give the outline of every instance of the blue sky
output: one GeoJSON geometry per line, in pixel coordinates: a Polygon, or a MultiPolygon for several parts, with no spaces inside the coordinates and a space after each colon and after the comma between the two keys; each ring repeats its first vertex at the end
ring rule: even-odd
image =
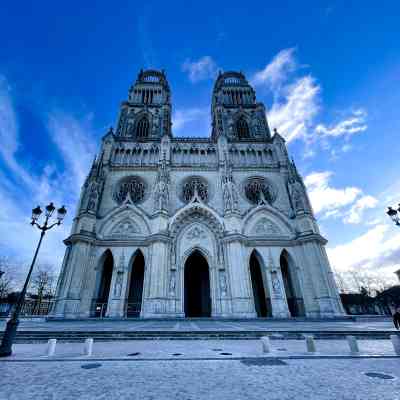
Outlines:
{"type": "Polygon", "coordinates": [[[128,89],[141,67],[166,69],[173,96],[174,120],[173,132],[177,136],[208,136],[211,93],[214,77],[218,70],[242,70],[254,85],[259,99],[266,104],[270,126],[275,127],[286,137],[290,151],[305,179],[323,234],[329,239],[328,252],[333,267],[340,271],[359,269],[382,274],[389,278],[399,266],[400,232],[385,216],[385,207],[400,202],[398,134],[400,127],[398,107],[400,103],[400,63],[398,19],[400,4],[394,1],[373,2],[369,1],[252,2],[251,7],[245,2],[133,2],[96,1],[95,6],[72,1],[65,4],[44,1],[2,4],[0,70],[0,253],[19,260],[30,260],[37,235],[28,224],[31,207],[50,200],[68,205],[69,213],[65,226],[49,233],[41,255],[41,262],[53,262],[58,268],[64,249],[60,241],[68,235],[80,186],[105,130],[116,122],[120,102],[126,98],[128,89]]]}

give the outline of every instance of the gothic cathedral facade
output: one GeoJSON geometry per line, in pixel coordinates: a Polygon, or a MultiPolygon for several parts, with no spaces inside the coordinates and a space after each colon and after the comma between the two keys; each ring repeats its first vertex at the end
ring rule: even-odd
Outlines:
{"type": "Polygon", "coordinates": [[[264,105],[256,100],[256,94],[242,73],[234,72],[219,73],[212,94],[212,133],[210,138],[174,137],[171,120],[171,92],[164,71],[147,70],[140,72],[136,81],[129,91],[128,99],[122,103],[116,129],[111,129],[103,138],[99,155],[95,160],[83,186],[71,234],[65,241],[67,247],[59,279],[53,318],[87,318],[91,317],[128,318],[185,318],[189,317],[252,318],[260,317],[283,318],[295,317],[328,318],[343,315],[343,310],[325,249],[326,241],[320,234],[303,181],[287,152],[285,141],[276,130],[271,136],[264,105]]]}

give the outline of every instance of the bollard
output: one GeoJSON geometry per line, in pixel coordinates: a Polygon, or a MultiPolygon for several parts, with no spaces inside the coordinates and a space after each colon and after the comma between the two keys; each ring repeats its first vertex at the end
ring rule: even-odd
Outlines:
{"type": "Polygon", "coordinates": [[[47,356],[53,356],[55,352],[56,347],[57,339],[50,339],[48,340],[47,351],[47,356]]]}
{"type": "Polygon", "coordinates": [[[92,354],[93,348],[93,338],[89,338],[85,340],[84,347],[84,352],[83,350],[84,355],[89,356],[93,355],[92,354]]]}
{"type": "Polygon", "coordinates": [[[390,335],[390,338],[394,348],[395,353],[400,356],[400,337],[397,335],[390,335]]]}
{"type": "Polygon", "coordinates": [[[346,336],[347,341],[350,349],[350,353],[353,354],[359,354],[359,348],[357,340],[355,336],[346,336]]]}
{"type": "Polygon", "coordinates": [[[315,343],[313,336],[305,336],[306,342],[307,352],[311,353],[315,353],[316,352],[316,348],[315,343]]]}
{"type": "Polygon", "coordinates": [[[263,352],[265,353],[269,353],[271,351],[270,344],[270,340],[268,336],[264,336],[262,337],[261,337],[263,352]]]}

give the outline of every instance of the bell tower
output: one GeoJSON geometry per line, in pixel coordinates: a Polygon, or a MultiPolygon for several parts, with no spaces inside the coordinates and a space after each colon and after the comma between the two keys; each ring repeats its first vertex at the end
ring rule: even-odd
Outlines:
{"type": "Polygon", "coordinates": [[[265,114],[265,108],[263,104],[256,101],[256,95],[254,90],[241,72],[232,72],[219,73],[218,77],[214,86],[212,97],[212,138],[215,140],[222,135],[226,136],[230,141],[244,141],[265,140],[271,138],[270,132],[265,114]]]}
{"type": "Polygon", "coordinates": [[[131,86],[128,96],[128,100],[122,103],[117,127],[116,136],[129,140],[136,141],[148,141],[159,140],[162,136],[171,134],[171,92],[164,71],[150,70],[145,71],[141,70],[134,85],[131,86]]]}

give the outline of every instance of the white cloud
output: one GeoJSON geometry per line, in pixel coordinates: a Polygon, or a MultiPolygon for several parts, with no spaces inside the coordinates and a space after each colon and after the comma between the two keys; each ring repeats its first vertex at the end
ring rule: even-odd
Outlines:
{"type": "Polygon", "coordinates": [[[7,80],[4,76],[0,75],[0,155],[3,159],[9,169],[15,174],[17,178],[22,180],[26,184],[33,186],[34,182],[30,176],[16,159],[16,154],[20,146],[19,140],[17,119],[15,114],[11,92],[11,88],[7,80]]]}
{"type": "Polygon", "coordinates": [[[79,195],[81,185],[83,184],[84,180],[88,173],[91,162],[97,149],[97,145],[94,141],[94,134],[91,125],[90,116],[80,120],[73,116],[60,111],[53,111],[48,117],[48,127],[50,135],[56,145],[62,156],[64,161],[66,171],[68,171],[66,178],[70,180],[76,196],[79,195]]]}
{"type": "Polygon", "coordinates": [[[301,137],[306,138],[315,118],[319,111],[319,99],[320,87],[312,76],[306,76],[299,79],[293,84],[286,87],[286,93],[283,100],[274,102],[272,107],[268,114],[269,123],[272,128],[276,128],[285,138],[289,142],[301,137]]]}
{"type": "Polygon", "coordinates": [[[255,86],[267,85],[268,87],[275,88],[279,87],[287,78],[289,73],[293,72],[297,67],[297,63],[294,56],[295,48],[288,48],[280,51],[265,68],[255,73],[251,79],[251,83],[255,86]]]}
{"type": "Polygon", "coordinates": [[[329,171],[323,172],[314,172],[306,176],[304,180],[314,210],[316,214],[324,214],[325,217],[337,215],[342,212],[343,208],[354,203],[355,201],[362,192],[360,188],[354,187],[336,188],[329,186],[329,181],[333,174],[333,173],[329,171]]]}
{"type": "Polygon", "coordinates": [[[45,165],[42,170],[32,170],[24,166],[24,158],[18,152],[20,147],[19,138],[18,116],[14,107],[10,89],[6,80],[3,76],[0,80],[0,155],[7,168],[7,172],[0,171],[0,245],[0,254],[9,256],[18,261],[16,265],[28,266],[38,239],[38,230],[30,225],[30,212],[32,208],[39,204],[43,206],[52,200],[56,206],[66,205],[68,211],[66,220],[64,224],[51,230],[46,236],[39,255],[38,262],[53,264],[57,270],[60,266],[65,247],[61,241],[68,236],[81,185],[87,173],[96,148],[93,139],[93,131],[89,118],[79,120],[67,114],[60,112],[54,112],[49,115],[47,123],[50,136],[63,160],[64,167],[57,167],[52,164],[45,165]]]}
{"type": "Polygon", "coordinates": [[[334,269],[338,271],[347,271],[352,269],[376,271],[385,269],[386,273],[394,271],[400,267],[400,232],[393,233],[389,226],[384,224],[380,224],[373,227],[363,234],[357,237],[350,242],[327,249],[330,261],[334,269]]]}
{"type": "Polygon", "coordinates": [[[204,56],[196,61],[190,61],[189,59],[184,62],[182,66],[182,71],[187,72],[190,80],[194,83],[202,80],[206,80],[212,78],[214,78],[217,72],[217,65],[215,61],[209,56],[204,56]]]}
{"type": "Polygon", "coordinates": [[[335,137],[344,136],[348,137],[354,134],[359,133],[365,131],[368,127],[366,121],[367,114],[365,110],[360,109],[352,112],[351,116],[340,122],[334,125],[329,126],[329,127],[323,124],[318,124],[315,129],[315,132],[320,135],[326,137],[335,137]]]}
{"type": "Polygon", "coordinates": [[[344,217],[344,222],[347,223],[357,224],[362,222],[362,218],[365,210],[369,209],[374,208],[378,205],[378,200],[374,197],[369,195],[365,195],[357,200],[352,206],[348,212],[344,217]]]}
{"type": "MultiPolygon", "coordinates": [[[[191,133],[186,131],[189,125],[196,125],[196,129],[200,129],[201,133],[208,133],[209,127],[209,110],[205,108],[188,108],[186,109],[177,109],[174,113],[172,117],[173,127],[173,133],[177,135],[184,134],[188,136],[193,136],[191,133]]],[[[200,136],[198,132],[195,132],[195,135],[200,136]]]]}

